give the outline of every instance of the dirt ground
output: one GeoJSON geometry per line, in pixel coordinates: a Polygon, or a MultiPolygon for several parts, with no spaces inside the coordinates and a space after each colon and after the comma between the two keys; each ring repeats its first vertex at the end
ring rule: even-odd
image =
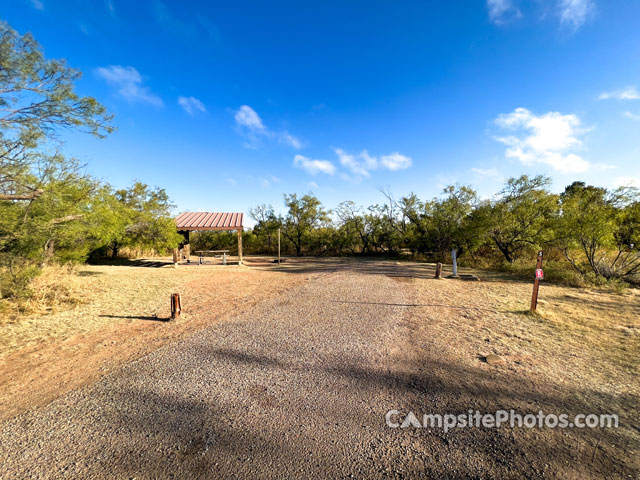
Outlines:
{"type": "Polygon", "coordinates": [[[84,266],[78,270],[85,286],[81,303],[69,309],[46,315],[35,315],[0,326],[0,421],[34,407],[46,404],[55,398],[83,385],[94,382],[112,370],[184,335],[247,310],[257,303],[286,289],[306,281],[306,276],[258,269],[267,265],[266,260],[258,258],[246,261],[244,266],[233,265],[221,266],[217,260],[204,265],[180,265],[176,270],[168,259],[143,259],[118,265],[84,266]],[[169,322],[170,309],[169,298],[171,293],[180,293],[184,312],[180,319],[169,322]]]}
{"type": "MultiPolygon", "coordinates": [[[[388,476],[458,478],[638,478],[640,451],[640,293],[632,289],[621,295],[594,289],[576,289],[542,283],[538,315],[528,314],[532,283],[480,271],[481,282],[433,278],[434,266],[404,262],[345,259],[291,259],[281,266],[253,257],[245,267],[178,267],[111,266],[87,267],[87,286],[98,292],[90,302],[68,311],[15,324],[3,332],[0,406],[7,433],[13,430],[31,465],[45,470],[47,463],[37,463],[39,445],[28,448],[41,434],[67,442],[67,415],[79,415],[76,425],[84,425],[83,404],[89,417],[97,414],[95,405],[117,396],[131,411],[129,421],[139,422],[136,408],[157,419],[159,405],[167,411],[161,433],[156,426],[146,426],[140,431],[157,443],[157,452],[184,448],[203,456],[174,458],[174,453],[143,459],[126,458],[124,474],[137,473],[142,478],[168,476],[174,467],[187,475],[260,471],[265,479],[296,475],[376,477],[388,476]],[[388,408],[424,414],[513,409],[523,413],[616,413],[621,421],[618,429],[463,429],[445,433],[437,430],[389,430],[381,419],[388,408]],[[185,316],[175,323],[155,320],[167,315],[169,292],[182,292],[185,316]],[[184,440],[175,429],[185,422],[203,435],[184,440]],[[338,412],[345,425],[328,423],[323,409],[338,412]],[[288,416],[287,428],[270,422],[275,411],[288,416]],[[202,425],[214,419],[224,419],[224,425],[202,425]],[[138,392],[133,398],[122,390],[124,385],[138,392]],[[154,351],[134,366],[128,362],[154,351]],[[498,355],[497,363],[487,363],[487,355],[498,355]],[[332,446],[336,441],[344,443],[337,451],[332,446]],[[95,388],[76,389],[95,382],[95,388]],[[263,424],[249,423],[254,416],[263,424]],[[51,322],[39,329],[33,325],[51,322]]],[[[97,476],[109,464],[83,460],[74,467],[80,475],[97,476]]],[[[121,451],[132,447],[109,417],[101,428],[117,428],[121,451]]],[[[82,444],[73,447],[89,453],[99,447],[82,444]]],[[[106,436],[104,449],[116,448],[106,436]]],[[[9,446],[5,449],[6,460],[13,457],[9,446]]],[[[78,436],[93,428],[89,422],[78,436]]]]}

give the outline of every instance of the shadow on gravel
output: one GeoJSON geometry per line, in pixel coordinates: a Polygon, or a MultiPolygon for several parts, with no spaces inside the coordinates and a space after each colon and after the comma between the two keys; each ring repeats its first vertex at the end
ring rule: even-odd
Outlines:
{"type": "MultiPolygon", "coordinates": [[[[291,375],[331,376],[337,380],[329,382],[360,391],[363,398],[375,398],[380,392],[391,391],[396,404],[373,405],[381,425],[387,409],[396,408],[405,414],[412,410],[420,420],[424,414],[466,414],[471,410],[483,413],[514,409],[521,414],[536,414],[541,410],[546,414],[568,414],[570,419],[579,414],[617,413],[620,417],[620,428],[549,429],[505,428],[474,428],[456,429],[445,433],[440,429],[380,429],[390,452],[410,440],[416,454],[425,459],[425,464],[412,474],[451,477],[451,472],[459,472],[461,476],[528,478],[563,476],[569,478],[605,477],[612,478],[636,478],[640,471],[631,452],[638,451],[637,437],[632,431],[638,428],[637,419],[623,413],[631,411],[629,406],[640,404],[640,398],[632,395],[600,395],[598,406],[581,400],[599,395],[592,391],[571,391],[557,384],[551,392],[541,392],[532,384],[513,386],[512,379],[502,376],[498,368],[489,371],[465,368],[446,362],[430,361],[426,364],[412,365],[408,363],[402,372],[374,370],[350,363],[348,359],[327,367],[288,365],[275,358],[228,349],[207,352],[222,362],[284,370],[291,375]],[[433,464],[434,457],[442,460],[433,464]]],[[[407,473],[409,458],[400,458],[395,465],[407,473]]],[[[350,412],[331,412],[331,415],[352,415],[350,412]]],[[[359,433],[344,431],[347,436],[359,433]]]]}
{"type": "MultiPolygon", "coordinates": [[[[258,269],[295,274],[316,274],[340,272],[345,272],[389,276],[399,281],[416,279],[435,280],[436,264],[422,263],[407,261],[396,261],[382,258],[350,257],[287,257],[287,261],[279,265],[266,261],[261,261],[253,257],[246,260],[245,265],[258,269]]],[[[484,282],[507,281],[517,283],[531,283],[531,281],[503,272],[478,271],[460,267],[458,272],[477,274],[484,282]]],[[[453,281],[445,278],[452,273],[450,265],[443,265],[442,276],[442,281],[453,281]]]]}

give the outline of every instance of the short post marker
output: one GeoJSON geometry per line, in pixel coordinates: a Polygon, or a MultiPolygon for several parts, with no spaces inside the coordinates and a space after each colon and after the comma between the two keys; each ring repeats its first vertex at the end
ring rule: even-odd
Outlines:
{"type": "Polygon", "coordinates": [[[171,319],[173,320],[181,316],[181,302],[180,295],[181,294],[175,293],[171,295],[171,319]]]}
{"type": "Polygon", "coordinates": [[[537,257],[537,261],[535,275],[533,291],[531,304],[530,309],[532,313],[536,311],[538,299],[539,286],[540,280],[544,279],[544,274],[542,269],[543,259],[543,251],[539,251],[537,257]]]}
{"type": "Polygon", "coordinates": [[[438,262],[436,266],[435,279],[440,279],[441,277],[442,263],[440,262],[438,262]]]}

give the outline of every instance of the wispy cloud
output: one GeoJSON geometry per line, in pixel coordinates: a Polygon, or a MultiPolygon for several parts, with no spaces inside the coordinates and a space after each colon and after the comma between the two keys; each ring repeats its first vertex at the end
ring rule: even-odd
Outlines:
{"type": "Polygon", "coordinates": [[[328,160],[314,159],[309,158],[299,154],[294,156],[294,166],[302,169],[315,176],[319,173],[323,173],[328,175],[332,175],[335,173],[336,169],[335,165],[328,160]]]}
{"type": "Polygon", "coordinates": [[[278,135],[279,141],[298,150],[304,147],[303,143],[297,138],[286,131],[284,131],[278,135]]]}
{"type": "Polygon", "coordinates": [[[582,146],[581,136],[589,129],[584,128],[579,117],[573,114],[564,115],[558,112],[550,112],[543,115],[536,115],[524,108],[518,108],[511,113],[499,115],[495,121],[497,125],[510,133],[509,135],[494,138],[508,147],[505,152],[506,158],[515,158],[525,165],[546,164],[556,171],[565,172],[583,172],[590,168],[591,164],[575,152],[582,146]]]}
{"type": "Polygon", "coordinates": [[[390,154],[382,156],[380,160],[382,165],[389,170],[394,171],[405,169],[409,168],[412,164],[412,160],[411,158],[401,154],[398,152],[394,152],[390,154]]]}
{"type": "Polygon", "coordinates": [[[196,98],[192,96],[188,97],[178,96],[178,103],[185,111],[187,113],[192,116],[199,112],[203,113],[207,111],[206,110],[202,102],[196,98]]]}
{"type": "Polygon", "coordinates": [[[266,126],[256,111],[248,105],[242,105],[234,114],[234,118],[237,126],[242,134],[249,140],[248,147],[252,148],[256,148],[260,142],[261,138],[275,139],[280,143],[284,144],[298,150],[304,147],[303,142],[291,134],[287,131],[275,132],[266,127],[266,126]]]}
{"type": "Polygon", "coordinates": [[[600,100],[607,100],[611,99],[622,100],[636,100],[640,99],[640,93],[636,86],[629,86],[620,89],[601,93],[598,98],[600,100]]]}
{"type": "Polygon", "coordinates": [[[30,2],[33,8],[37,10],[42,11],[46,8],[45,7],[44,3],[40,0],[30,0],[30,2]]]}
{"type": "Polygon", "coordinates": [[[225,181],[231,185],[233,186],[237,186],[237,181],[235,179],[231,178],[226,178],[225,181]]]}
{"type": "Polygon", "coordinates": [[[624,111],[623,114],[623,116],[630,119],[634,121],[640,121],[640,114],[636,114],[629,111],[624,111]]]}
{"type": "Polygon", "coordinates": [[[111,65],[107,67],[99,67],[95,72],[111,86],[117,88],[117,93],[126,100],[132,103],[146,103],[158,107],[162,107],[163,103],[162,99],[150,91],[148,87],[142,85],[143,81],[142,76],[134,67],[130,66],[111,65]]]}
{"type": "Polygon", "coordinates": [[[490,21],[496,24],[503,24],[509,21],[514,20],[522,16],[521,12],[514,3],[513,0],[487,0],[487,6],[489,13],[489,17],[490,21]]]}
{"type": "Polygon", "coordinates": [[[614,179],[613,184],[614,187],[631,187],[640,188],[640,178],[636,177],[626,176],[619,176],[614,179]]]}
{"type": "Polygon", "coordinates": [[[501,176],[497,169],[493,168],[489,169],[484,169],[472,167],[471,170],[472,172],[481,177],[497,177],[501,176]]]}
{"type": "Polygon", "coordinates": [[[561,23],[572,27],[575,32],[584,25],[595,14],[596,8],[593,0],[560,0],[559,7],[561,23]]]}
{"type": "Polygon", "coordinates": [[[340,163],[345,169],[349,171],[349,175],[343,175],[343,179],[357,180],[368,177],[370,177],[372,171],[382,168],[393,171],[409,168],[412,164],[412,159],[397,152],[393,152],[387,155],[384,155],[378,158],[369,154],[367,150],[363,150],[358,154],[351,154],[340,148],[332,148],[338,157],[340,163]]]}

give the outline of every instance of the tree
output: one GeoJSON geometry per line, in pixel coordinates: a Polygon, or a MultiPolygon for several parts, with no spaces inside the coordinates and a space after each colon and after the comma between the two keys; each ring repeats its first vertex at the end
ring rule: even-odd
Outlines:
{"type": "Polygon", "coordinates": [[[478,217],[484,221],[489,237],[508,262],[512,263],[520,252],[525,248],[538,246],[552,238],[551,222],[558,211],[557,197],[549,193],[548,188],[551,182],[549,178],[542,176],[531,177],[523,175],[518,178],[510,178],[501,192],[497,201],[492,203],[488,203],[479,210],[478,217]]]}
{"type": "Polygon", "coordinates": [[[83,174],[76,160],[66,158],[57,152],[58,134],[61,129],[75,129],[103,138],[114,129],[109,125],[112,118],[94,98],[76,95],[73,84],[81,74],[68,67],[64,61],[45,59],[41,48],[29,33],[21,37],[4,22],[0,22],[0,263],[7,265],[29,262],[46,263],[56,251],[68,253],[70,257],[77,258],[76,252],[85,252],[89,242],[85,240],[92,205],[97,202],[91,196],[100,189],[98,182],[83,174]]]}
{"type": "Polygon", "coordinates": [[[119,204],[121,226],[116,230],[116,234],[111,241],[112,256],[117,257],[120,247],[133,247],[159,249],[178,246],[182,238],[177,232],[175,224],[170,214],[172,206],[164,189],[158,188],[151,190],[147,185],[137,181],[129,188],[116,191],[115,196],[119,204]]]}
{"type": "Polygon", "coordinates": [[[606,189],[587,185],[582,182],[575,182],[566,188],[561,197],[562,216],[557,223],[557,243],[574,269],[583,274],[590,270],[594,274],[608,279],[630,276],[640,271],[640,253],[637,241],[640,237],[640,194],[635,188],[621,188],[611,192],[606,189]],[[586,260],[585,266],[575,254],[581,252],[586,260]]]}
{"type": "Polygon", "coordinates": [[[272,243],[273,237],[278,228],[280,228],[280,221],[276,216],[273,208],[271,205],[261,204],[249,210],[249,215],[256,223],[253,230],[257,237],[266,243],[266,250],[269,254],[272,249],[272,243]]]}
{"type": "Polygon", "coordinates": [[[319,199],[314,196],[310,193],[300,198],[296,194],[284,195],[284,203],[288,210],[284,223],[284,228],[283,233],[293,243],[297,257],[302,255],[302,247],[312,231],[323,223],[329,221],[329,212],[324,210],[319,199]]]}
{"type": "Polygon", "coordinates": [[[113,131],[111,124],[112,116],[108,115],[104,107],[91,97],[81,97],[74,92],[74,85],[81,73],[68,67],[63,60],[45,60],[41,47],[29,33],[21,36],[5,22],[0,22],[0,199],[17,199],[32,200],[40,195],[41,189],[37,177],[31,176],[34,163],[45,161],[46,157],[41,149],[46,142],[56,138],[59,128],[76,129],[101,137],[113,131]]]}

